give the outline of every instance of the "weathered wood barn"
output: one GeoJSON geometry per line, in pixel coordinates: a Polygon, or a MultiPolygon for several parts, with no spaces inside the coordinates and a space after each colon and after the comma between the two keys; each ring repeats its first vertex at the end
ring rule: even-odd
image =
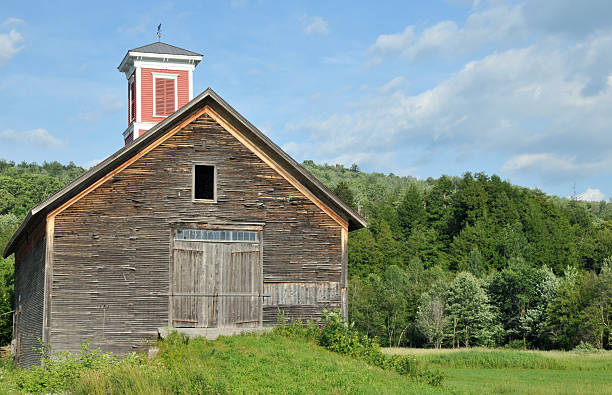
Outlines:
{"type": "Polygon", "coordinates": [[[324,309],[338,309],[347,314],[347,232],[367,226],[363,219],[209,88],[192,100],[192,73],[202,56],[161,42],[129,51],[118,68],[128,76],[129,127],[124,134],[124,147],[31,210],[4,250],[4,256],[15,253],[15,296],[14,343],[17,363],[27,366],[38,363],[40,357],[34,349],[40,339],[55,351],[78,349],[85,340],[102,350],[121,353],[144,349],[147,340],[157,338],[159,328],[193,328],[221,333],[276,324],[278,309],[289,319],[317,318],[324,309]]]}

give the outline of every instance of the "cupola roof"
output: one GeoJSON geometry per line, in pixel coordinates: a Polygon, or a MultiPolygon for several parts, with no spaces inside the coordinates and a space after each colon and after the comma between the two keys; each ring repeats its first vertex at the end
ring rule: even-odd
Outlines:
{"type": "Polygon", "coordinates": [[[164,54],[175,55],[198,56],[203,56],[197,53],[162,42],[154,42],[154,43],[128,50],[132,52],[147,53],[164,54]]]}

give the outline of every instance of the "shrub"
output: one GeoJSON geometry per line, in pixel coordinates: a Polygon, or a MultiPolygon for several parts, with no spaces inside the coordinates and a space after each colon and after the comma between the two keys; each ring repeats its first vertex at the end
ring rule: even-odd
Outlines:
{"type": "Polygon", "coordinates": [[[411,377],[417,381],[440,386],[444,377],[440,370],[419,366],[415,357],[408,355],[387,355],[383,354],[376,339],[361,334],[343,319],[339,312],[324,311],[324,317],[321,321],[321,326],[316,326],[312,321],[305,326],[299,321],[284,323],[274,328],[275,333],[288,337],[306,338],[331,351],[363,360],[368,364],[388,370],[394,370],[399,374],[411,377]]]}
{"type": "Polygon", "coordinates": [[[599,351],[598,349],[588,342],[586,342],[580,341],[580,342],[573,350],[573,351],[583,353],[594,353],[599,351]]]}
{"type": "Polygon", "coordinates": [[[517,350],[524,350],[525,348],[525,344],[523,340],[516,339],[509,341],[505,346],[505,348],[517,350]]]}
{"type": "Polygon", "coordinates": [[[40,366],[36,366],[28,370],[20,370],[16,382],[18,389],[31,393],[40,393],[64,391],[70,389],[81,376],[83,372],[101,369],[115,365],[140,365],[146,361],[146,356],[133,353],[121,358],[116,357],[97,349],[92,349],[88,343],[83,343],[78,353],[62,352],[54,355],[46,348],[41,348],[42,357],[40,366]]]}

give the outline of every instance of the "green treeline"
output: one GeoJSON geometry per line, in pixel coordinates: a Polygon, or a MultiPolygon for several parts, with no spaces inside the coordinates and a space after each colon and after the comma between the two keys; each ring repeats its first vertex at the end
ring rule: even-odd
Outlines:
{"type": "MultiPolygon", "coordinates": [[[[304,166],[368,219],[369,228],[349,233],[349,311],[356,328],[369,335],[378,337],[382,345],[445,346],[506,345],[531,348],[573,348],[584,341],[598,347],[610,347],[610,328],[612,313],[612,202],[578,202],[546,195],[539,191],[514,186],[496,176],[480,174],[424,180],[377,173],[363,173],[356,167],[319,165],[307,160],[304,166]]],[[[0,246],[2,250],[29,210],[82,173],[83,169],[71,163],[66,166],[56,162],[42,164],[0,161],[0,246]]],[[[11,342],[14,259],[0,259],[0,344],[11,342]]]]}
{"type": "Polygon", "coordinates": [[[349,313],[357,328],[371,336],[377,336],[384,346],[472,346],[481,345],[547,349],[554,348],[571,349],[583,342],[602,348],[609,348],[611,343],[612,295],[612,202],[580,202],[546,195],[540,191],[514,186],[496,176],[466,173],[463,177],[443,177],[421,181],[413,178],[362,172],[355,165],[348,169],[340,165],[318,165],[308,160],[303,165],[368,219],[369,228],[350,233],[349,241],[349,313]]]}
{"type": "MultiPolygon", "coordinates": [[[[84,172],[84,169],[72,163],[65,166],[57,162],[46,162],[41,165],[23,162],[18,164],[0,160],[0,254],[3,250],[14,232],[26,216],[29,210],[84,172]]],[[[0,346],[11,342],[12,333],[13,287],[14,265],[14,254],[4,260],[0,255],[0,346]]]]}

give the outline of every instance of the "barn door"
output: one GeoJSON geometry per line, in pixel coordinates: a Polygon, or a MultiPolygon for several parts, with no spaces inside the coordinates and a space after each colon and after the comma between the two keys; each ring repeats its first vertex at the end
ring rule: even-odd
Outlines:
{"type": "Polygon", "coordinates": [[[261,249],[256,232],[185,230],[178,230],[175,236],[173,252],[172,287],[170,303],[172,327],[252,327],[261,325],[261,296],[262,288],[261,249]]]}
{"type": "Polygon", "coordinates": [[[175,241],[174,248],[173,283],[173,297],[171,298],[173,327],[217,327],[217,299],[213,296],[217,294],[216,265],[204,243],[196,242],[175,241]]]}

